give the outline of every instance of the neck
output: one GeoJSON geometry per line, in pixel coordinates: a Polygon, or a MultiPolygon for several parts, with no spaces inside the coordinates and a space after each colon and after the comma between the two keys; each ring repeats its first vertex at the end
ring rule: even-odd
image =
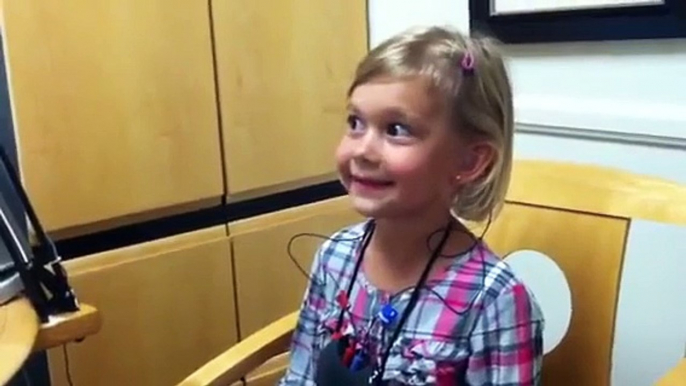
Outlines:
{"type": "MultiPolygon", "coordinates": [[[[367,251],[368,256],[365,258],[364,271],[373,284],[382,289],[394,293],[399,290],[415,284],[428,263],[433,251],[438,248],[449,221],[458,221],[451,218],[450,213],[408,218],[390,218],[376,219],[375,229],[367,251]]],[[[468,247],[473,241],[472,236],[466,232],[461,224],[454,224],[451,232],[442,251],[444,255],[453,254],[468,247]]],[[[452,263],[454,259],[445,259],[439,258],[433,266],[432,274],[441,270],[452,263]]]]}
{"type": "MultiPolygon", "coordinates": [[[[402,218],[398,217],[377,219],[374,233],[369,246],[369,261],[365,264],[367,272],[378,286],[394,292],[415,283],[428,263],[433,251],[438,247],[451,217],[448,212],[440,214],[417,216],[402,218]]],[[[433,269],[439,269],[448,259],[439,259],[433,269]]],[[[454,231],[449,240],[454,238],[454,231]]],[[[446,244],[451,245],[450,241],[446,244]]]]}
{"type": "Polygon", "coordinates": [[[419,219],[415,217],[409,218],[400,218],[380,219],[376,220],[376,227],[372,241],[374,250],[392,259],[394,265],[407,265],[410,261],[417,260],[423,263],[428,259],[432,250],[436,248],[451,217],[448,213],[444,215],[429,216],[419,219]]]}

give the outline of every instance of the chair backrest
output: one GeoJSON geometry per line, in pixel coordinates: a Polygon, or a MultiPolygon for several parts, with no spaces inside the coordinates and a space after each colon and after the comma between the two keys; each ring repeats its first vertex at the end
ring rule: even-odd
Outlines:
{"type": "MultiPolygon", "coordinates": [[[[562,271],[570,289],[572,310],[566,335],[544,358],[543,384],[562,385],[650,385],[682,357],[686,338],[686,307],[677,307],[679,294],[686,293],[686,263],[683,259],[686,243],[686,187],[674,183],[595,166],[520,160],[516,162],[506,206],[491,226],[485,238],[495,251],[506,257],[517,251],[535,251],[550,258],[562,271]],[[657,291],[664,291],[659,301],[651,295],[657,291]]],[[[564,315],[545,315],[550,320],[564,321],[564,315]]],[[[555,312],[565,312],[564,307],[558,307],[555,312]]],[[[550,312],[549,303],[544,312],[550,312]]]]}

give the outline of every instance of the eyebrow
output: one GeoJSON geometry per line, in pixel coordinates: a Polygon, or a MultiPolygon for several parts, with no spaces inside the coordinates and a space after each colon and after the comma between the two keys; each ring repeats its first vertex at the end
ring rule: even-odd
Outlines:
{"type": "Polygon", "coordinates": [[[353,103],[349,101],[346,106],[346,109],[349,111],[351,111],[359,115],[360,111],[353,103]]]}
{"type": "MultiPolygon", "coordinates": [[[[419,114],[409,113],[405,110],[399,107],[390,107],[382,111],[385,116],[390,116],[394,119],[400,119],[411,122],[421,122],[422,118],[419,114]]],[[[357,115],[363,115],[362,110],[357,107],[354,103],[348,101],[347,106],[347,110],[352,112],[357,115]]]]}

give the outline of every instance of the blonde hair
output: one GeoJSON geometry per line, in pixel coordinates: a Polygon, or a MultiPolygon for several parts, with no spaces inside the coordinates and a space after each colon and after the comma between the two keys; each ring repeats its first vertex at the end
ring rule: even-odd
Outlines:
{"type": "Polygon", "coordinates": [[[451,211],[454,216],[468,221],[481,222],[496,216],[503,203],[508,189],[511,171],[514,123],[511,85],[497,41],[486,37],[468,37],[444,27],[424,27],[411,29],[390,38],[374,48],[357,67],[354,79],[348,91],[349,97],[356,87],[379,77],[398,77],[427,76],[436,91],[440,93],[450,110],[451,124],[463,137],[485,140],[495,149],[495,158],[483,175],[472,183],[463,187],[456,198],[451,211]],[[473,71],[465,72],[460,64],[467,54],[473,59],[473,71]]]}

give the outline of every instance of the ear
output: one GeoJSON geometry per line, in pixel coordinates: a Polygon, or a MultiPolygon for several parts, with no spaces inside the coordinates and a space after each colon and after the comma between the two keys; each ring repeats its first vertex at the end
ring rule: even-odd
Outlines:
{"type": "Polygon", "coordinates": [[[459,185],[464,185],[470,183],[484,175],[495,159],[496,151],[492,145],[484,141],[469,144],[462,149],[461,163],[456,176],[456,180],[459,185]]]}

